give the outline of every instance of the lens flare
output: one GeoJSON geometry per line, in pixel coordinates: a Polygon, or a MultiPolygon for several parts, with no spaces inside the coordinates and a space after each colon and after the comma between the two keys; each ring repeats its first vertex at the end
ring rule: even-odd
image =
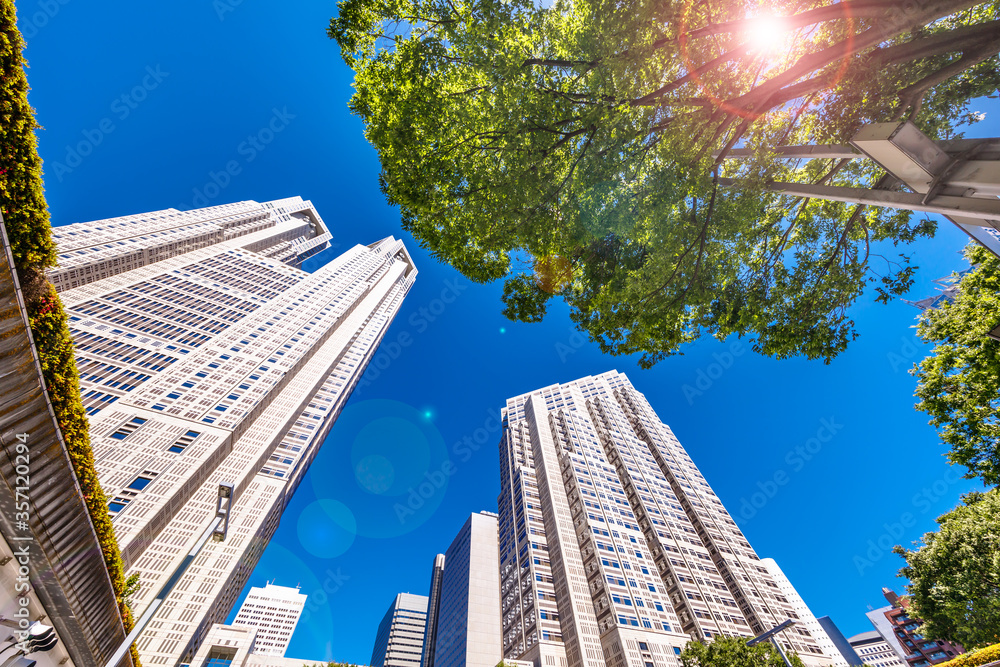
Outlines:
{"type": "Polygon", "coordinates": [[[784,46],[788,35],[788,25],[786,20],[780,17],[770,16],[761,16],[751,21],[746,33],[747,39],[755,51],[762,52],[772,52],[776,51],[784,46]]]}

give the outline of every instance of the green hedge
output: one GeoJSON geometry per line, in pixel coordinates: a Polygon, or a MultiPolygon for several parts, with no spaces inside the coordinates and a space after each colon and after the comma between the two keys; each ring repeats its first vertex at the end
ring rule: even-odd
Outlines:
{"type": "MultiPolygon", "coordinates": [[[[81,403],[79,379],[67,317],[55,290],[45,277],[44,269],[56,264],[56,248],[52,241],[49,215],[43,192],[42,170],[34,130],[39,127],[27,99],[28,86],[23,55],[24,42],[16,25],[16,12],[13,0],[0,0],[0,205],[15,265],[24,295],[30,323],[50,399],[97,533],[126,631],[132,630],[133,620],[124,598],[125,580],[119,549],[107,510],[107,502],[95,472],[86,414],[81,403]]],[[[138,666],[138,654],[133,646],[132,658],[138,666]]]]}
{"type": "Polygon", "coordinates": [[[1000,644],[996,644],[974,651],[963,654],[947,662],[940,663],[935,667],[976,667],[1000,660],[1000,644]]]}

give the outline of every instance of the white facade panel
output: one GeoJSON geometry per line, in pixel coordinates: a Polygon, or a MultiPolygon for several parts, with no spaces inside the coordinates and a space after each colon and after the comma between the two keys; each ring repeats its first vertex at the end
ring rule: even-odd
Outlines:
{"type": "Polygon", "coordinates": [[[351,249],[311,274],[298,268],[304,259],[328,247],[329,230],[310,202],[295,197],[271,202],[244,202],[186,212],[171,210],[55,228],[61,263],[51,274],[69,315],[97,472],[106,495],[127,573],[139,572],[142,588],[132,602],[143,611],[214,516],[219,483],[233,484],[235,492],[226,542],[208,542],[137,643],[144,665],[172,665],[190,660],[213,623],[223,622],[276,527],[281,514],[412,286],[416,271],[402,243],[392,238],[351,249]],[[215,229],[194,243],[191,229],[215,229]]]}

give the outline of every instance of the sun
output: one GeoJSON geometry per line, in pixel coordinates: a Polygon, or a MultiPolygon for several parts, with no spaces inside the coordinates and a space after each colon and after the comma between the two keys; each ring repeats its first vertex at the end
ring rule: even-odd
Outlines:
{"type": "Polygon", "coordinates": [[[771,16],[761,16],[751,20],[746,33],[748,41],[755,52],[773,52],[784,46],[789,32],[787,21],[781,17],[771,16]]]}

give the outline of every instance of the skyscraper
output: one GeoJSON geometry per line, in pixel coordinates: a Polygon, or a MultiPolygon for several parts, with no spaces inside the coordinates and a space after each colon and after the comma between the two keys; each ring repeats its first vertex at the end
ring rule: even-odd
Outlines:
{"type": "Polygon", "coordinates": [[[847,661],[842,655],[803,599],[773,558],[765,558],[760,561],[770,573],[781,592],[789,602],[797,615],[799,620],[816,642],[824,654],[831,659],[832,663],[835,667],[847,667],[847,661]]]}
{"type": "Polygon", "coordinates": [[[326,248],[331,234],[311,203],[298,197],[263,203],[245,202],[184,212],[169,210],[55,228],[60,264],[51,274],[69,314],[98,477],[106,493],[126,572],[139,572],[142,588],[132,601],[141,614],[215,516],[219,484],[232,484],[234,492],[226,541],[209,543],[183,576],[137,643],[144,665],[173,665],[190,659],[212,624],[224,621],[276,527],[281,514],[412,285],[416,271],[402,243],[390,237],[368,246],[357,245],[311,274],[298,268],[304,259],[326,248]]]}
{"type": "Polygon", "coordinates": [[[498,528],[497,515],[487,512],[479,512],[471,515],[453,541],[446,553],[437,557],[432,575],[431,594],[431,613],[428,617],[428,634],[425,640],[423,667],[494,667],[502,658],[499,630],[501,626],[497,544],[498,528]]]}
{"type": "MultiPolygon", "coordinates": [[[[657,667],[680,664],[676,657],[690,639],[710,639],[717,635],[756,635],[797,614],[679,442],[623,374],[611,372],[536,390],[507,400],[501,441],[500,554],[504,657],[572,667],[657,667]]],[[[801,624],[779,635],[781,644],[799,654],[808,666],[831,663],[801,624]]]]}
{"type": "Polygon", "coordinates": [[[440,595],[445,563],[445,554],[437,554],[435,558],[432,573],[430,589],[428,597],[428,609],[426,629],[421,662],[421,667],[434,667],[434,653],[438,613],[440,606],[440,595]]]}
{"type": "Polygon", "coordinates": [[[377,632],[370,663],[371,667],[420,667],[426,627],[428,602],[427,597],[400,592],[393,601],[380,624],[377,632]]]}
{"type": "Polygon", "coordinates": [[[289,588],[268,583],[264,588],[252,587],[236,615],[233,624],[254,627],[257,632],[253,653],[283,657],[305,605],[307,596],[299,592],[299,588],[289,588]]]}

